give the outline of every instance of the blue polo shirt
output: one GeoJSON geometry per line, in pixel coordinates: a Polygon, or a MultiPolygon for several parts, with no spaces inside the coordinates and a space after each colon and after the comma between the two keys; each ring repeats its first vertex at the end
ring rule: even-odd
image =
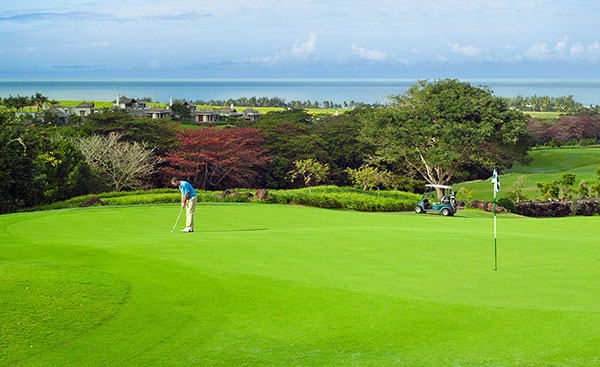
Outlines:
{"type": "Polygon", "coordinates": [[[194,190],[190,183],[186,181],[180,181],[179,189],[180,189],[182,196],[183,196],[187,193],[189,193],[188,198],[191,198],[195,196],[196,195],[194,190]]]}

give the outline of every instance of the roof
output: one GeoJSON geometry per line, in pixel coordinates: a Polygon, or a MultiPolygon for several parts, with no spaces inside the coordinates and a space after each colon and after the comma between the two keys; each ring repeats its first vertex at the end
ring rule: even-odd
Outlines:
{"type": "Polygon", "coordinates": [[[82,102],[75,107],[80,108],[94,108],[94,103],[88,102],[82,102]]]}
{"type": "Polygon", "coordinates": [[[50,108],[45,111],[48,112],[56,114],[63,117],[69,116],[63,112],[63,111],[58,108],[54,106],[50,108]]]}
{"type": "Polygon", "coordinates": [[[210,110],[204,109],[206,110],[199,110],[195,112],[196,114],[203,115],[209,115],[218,114],[219,112],[214,110],[210,110]]]}
{"type": "MultiPolygon", "coordinates": [[[[136,100],[132,98],[128,98],[124,96],[120,96],[119,99],[119,104],[123,104],[121,103],[127,104],[133,102],[137,102],[136,100]]],[[[115,103],[116,103],[116,100],[112,102],[115,103]]]]}
{"type": "Polygon", "coordinates": [[[450,186],[443,185],[431,184],[427,184],[424,186],[429,187],[437,188],[448,189],[452,189],[452,187],[450,186]]]}
{"type": "Polygon", "coordinates": [[[250,108],[243,110],[243,113],[248,114],[259,114],[261,113],[257,110],[250,108]]]}
{"type": "Polygon", "coordinates": [[[162,107],[156,106],[148,109],[145,111],[156,112],[169,112],[171,111],[167,109],[162,107]]]}

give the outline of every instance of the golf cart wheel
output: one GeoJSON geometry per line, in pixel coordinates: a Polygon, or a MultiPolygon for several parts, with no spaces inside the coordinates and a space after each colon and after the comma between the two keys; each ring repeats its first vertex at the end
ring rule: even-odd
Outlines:
{"type": "Polygon", "coordinates": [[[418,214],[422,214],[424,211],[422,207],[420,206],[416,206],[415,208],[415,212],[418,214]]]}
{"type": "Polygon", "coordinates": [[[442,208],[441,214],[444,216],[450,216],[451,214],[450,210],[446,208],[444,208],[443,210],[442,208]]]}

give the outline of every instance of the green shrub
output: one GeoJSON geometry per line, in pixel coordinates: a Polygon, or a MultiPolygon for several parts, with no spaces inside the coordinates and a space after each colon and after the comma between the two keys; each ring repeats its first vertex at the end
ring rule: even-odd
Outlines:
{"type": "Polygon", "coordinates": [[[269,198],[272,203],[287,204],[295,204],[334,209],[346,209],[371,212],[387,212],[412,210],[420,198],[418,195],[404,192],[391,190],[381,191],[379,196],[374,192],[366,192],[348,187],[324,186],[312,188],[312,194],[307,189],[287,190],[279,190],[271,191],[269,198]]]}
{"type": "Polygon", "coordinates": [[[512,213],[516,213],[516,209],[515,205],[510,199],[506,198],[501,198],[497,201],[497,205],[502,207],[512,213]]]}
{"type": "MultiPolygon", "coordinates": [[[[393,190],[381,191],[379,196],[374,192],[365,192],[353,188],[332,186],[319,186],[312,188],[312,195],[308,189],[286,190],[273,190],[269,192],[268,203],[305,205],[315,207],[333,209],[345,209],[372,212],[388,212],[412,210],[421,197],[416,194],[393,190]]],[[[94,195],[80,196],[63,201],[27,209],[27,211],[72,208],[79,207],[81,203],[90,198],[96,196],[109,205],[117,206],[122,205],[167,204],[180,202],[180,192],[176,189],[155,189],[145,191],[141,190],[125,192],[111,192],[94,195]]],[[[236,196],[226,196],[220,199],[216,195],[220,192],[195,190],[199,202],[220,202],[241,203],[253,201],[244,195],[236,196]]],[[[252,190],[241,189],[236,191],[240,193],[251,192],[252,190]]]]}

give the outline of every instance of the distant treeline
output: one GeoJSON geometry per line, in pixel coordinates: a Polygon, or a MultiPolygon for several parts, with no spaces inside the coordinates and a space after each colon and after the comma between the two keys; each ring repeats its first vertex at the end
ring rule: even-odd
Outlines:
{"type": "Polygon", "coordinates": [[[518,95],[515,97],[506,97],[502,98],[509,104],[509,106],[522,111],[537,111],[560,112],[579,112],[591,109],[598,109],[598,106],[588,108],[581,103],[574,100],[572,95],[559,97],[541,96],[534,95],[530,97],[518,95]]]}
{"type": "Polygon", "coordinates": [[[293,100],[289,102],[282,98],[278,97],[254,97],[243,97],[235,99],[231,98],[226,100],[197,100],[193,103],[197,105],[216,106],[227,106],[233,104],[239,106],[264,107],[273,107],[299,109],[306,108],[338,109],[357,108],[367,107],[368,108],[376,108],[384,106],[378,103],[370,104],[359,102],[353,100],[349,102],[345,101],[342,103],[335,103],[332,101],[309,101],[293,100]]]}

